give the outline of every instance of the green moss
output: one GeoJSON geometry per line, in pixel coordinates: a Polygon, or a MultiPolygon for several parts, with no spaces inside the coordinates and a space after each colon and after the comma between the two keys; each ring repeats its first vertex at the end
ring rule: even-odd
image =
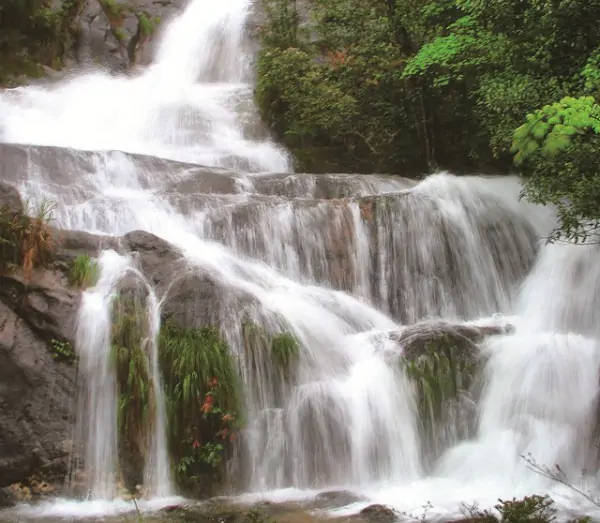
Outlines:
{"type": "Polygon", "coordinates": [[[111,26],[117,26],[121,25],[125,17],[134,12],[134,7],[129,3],[119,2],[115,0],[98,0],[101,7],[111,26]]]}
{"type": "Polygon", "coordinates": [[[137,14],[138,21],[140,34],[143,39],[151,38],[154,34],[161,20],[160,17],[152,16],[145,12],[137,14]]]}
{"type": "Polygon", "coordinates": [[[286,372],[286,373],[292,369],[292,365],[298,360],[300,349],[300,345],[298,339],[290,332],[281,332],[269,333],[260,325],[251,321],[245,321],[242,325],[242,332],[244,341],[245,351],[251,360],[256,360],[261,358],[257,357],[262,353],[266,353],[270,355],[271,361],[280,369],[286,372]]]}
{"type": "Polygon", "coordinates": [[[426,428],[432,430],[441,418],[449,401],[456,400],[461,392],[469,391],[476,369],[476,363],[470,351],[466,351],[464,347],[458,345],[447,335],[442,335],[439,340],[426,343],[422,354],[414,359],[403,362],[408,375],[415,383],[417,395],[417,402],[421,419],[426,428]]]}
{"type": "Polygon", "coordinates": [[[289,370],[293,363],[297,362],[299,355],[299,343],[296,337],[292,333],[276,333],[271,339],[270,347],[271,351],[271,355],[273,359],[280,368],[285,370],[289,370]]]}

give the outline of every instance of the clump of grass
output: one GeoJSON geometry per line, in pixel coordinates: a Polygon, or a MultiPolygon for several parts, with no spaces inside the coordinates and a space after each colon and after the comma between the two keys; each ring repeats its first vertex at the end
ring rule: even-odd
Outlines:
{"type": "Polygon", "coordinates": [[[70,285],[83,289],[94,286],[97,283],[99,275],[99,268],[96,260],[86,255],[78,255],[72,263],[69,272],[69,281],[70,285]]]}
{"type": "Polygon", "coordinates": [[[242,325],[242,332],[246,351],[250,356],[251,361],[263,359],[258,357],[258,353],[268,354],[271,360],[280,369],[286,372],[290,370],[293,363],[298,360],[300,347],[298,339],[291,332],[278,332],[270,335],[262,326],[250,321],[245,321],[242,325]]]}
{"type": "Polygon", "coordinates": [[[4,207],[0,207],[0,271],[3,272],[20,268],[26,276],[30,275],[33,269],[38,267],[47,266],[51,261],[54,250],[54,244],[50,228],[50,224],[53,218],[54,204],[48,201],[43,201],[37,210],[28,205],[26,211],[15,213],[4,207]]]}
{"type": "MultiPolygon", "coordinates": [[[[494,506],[494,511],[487,510],[481,511],[476,505],[470,506],[462,504],[461,509],[467,520],[472,521],[480,521],[484,523],[552,523],[556,521],[557,510],[554,501],[548,495],[531,495],[518,500],[514,497],[513,500],[497,500],[500,502],[494,506]]],[[[586,516],[581,518],[569,519],[567,523],[589,523],[592,519],[586,516]]]]}
{"type": "Polygon", "coordinates": [[[292,334],[287,332],[283,332],[274,335],[271,340],[270,346],[272,358],[281,369],[286,371],[290,369],[291,365],[297,361],[299,356],[299,343],[296,337],[292,334]]]}

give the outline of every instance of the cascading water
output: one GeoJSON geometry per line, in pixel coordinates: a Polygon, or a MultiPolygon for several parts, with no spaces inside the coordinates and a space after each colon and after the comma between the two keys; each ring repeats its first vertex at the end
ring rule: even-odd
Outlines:
{"type": "MultiPolygon", "coordinates": [[[[117,424],[119,400],[114,361],[116,357],[112,343],[114,300],[120,285],[128,277],[133,277],[142,285],[147,296],[143,305],[147,312],[146,336],[140,339],[140,349],[146,354],[153,394],[152,403],[157,411],[152,426],[146,428],[149,432],[145,476],[145,485],[150,495],[171,496],[171,479],[169,459],[166,449],[165,406],[158,366],[157,340],[160,324],[160,314],[157,300],[152,290],[134,265],[132,259],[109,250],[103,253],[99,260],[100,277],[96,285],[84,293],[79,315],[79,324],[77,330],[77,343],[81,356],[80,371],[83,377],[83,389],[79,399],[77,440],[85,446],[83,474],[90,476],[86,478],[93,499],[113,499],[117,494],[119,451],[117,424]]],[[[82,471],[76,464],[74,474],[82,471]]]]}
{"type": "Polygon", "coordinates": [[[206,165],[236,168],[243,170],[283,172],[289,170],[290,162],[287,153],[269,141],[259,137],[265,133],[257,123],[252,97],[250,44],[244,30],[252,0],[228,0],[211,4],[199,0],[191,2],[184,12],[166,27],[155,61],[139,76],[117,78],[101,73],[80,76],[49,88],[28,87],[11,90],[0,97],[0,136],[4,142],[51,145],[88,150],[120,150],[206,165]]]}
{"type": "MultiPolygon", "coordinates": [[[[253,314],[265,324],[292,330],[301,346],[293,381],[283,381],[260,353],[245,353],[236,300],[223,299],[211,305],[240,364],[245,386],[247,425],[236,462],[242,489],[354,487],[372,499],[412,512],[430,500],[441,514],[455,514],[460,501],[493,505],[498,498],[552,490],[552,486],[528,470],[519,454],[530,452],[536,460],[574,470],[591,463],[598,367],[598,293],[583,275],[597,284],[598,248],[537,245],[555,224],[552,211],[518,201],[519,183],[515,178],[458,178],[442,172],[419,183],[395,178],[256,174],[291,171],[287,153],[262,136],[252,107],[248,45],[244,31],[250,0],[194,1],[167,27],[155,61],[141,75],[122,79],[93,73],[49,87],[25,87],[0,94],[2,140],[37,147],[4,146],[2,156],[6,178],[35,200],[50,198],[57,202],[57,220],[64,227],[117,236],[140,228],[168,240],[183,252],[189,274],[207,274],[229,295],[246,297],[253,314]],[[480,416],[465,433],[449,431],[434,459],[426,460],[414,385],[387,356],[400,350],[387,335],[402,332],[402,326],[437,316],[459,322],[497,313],[510,314],[517,332],[483,342],[482,390],[472,399],[480,416]],[[519,287],[532,268],[519,299],[519,287]]],[[[109,364],[112,294],[126,273],[135,273],[131,260],[109,251],[101,255],[101,280],[83,296],[78,343],[86,389],[82,441],[88,441],[83,463],[96,498],[115,496],[118,451],[116,378],[109,364]]],[[[144,283],[147,292],[149,356],[156,407],[146,462],[146,482],[155,496],[169,494],[163,404],[159,385],[156,338],[161,317],[151,288],[144,283]]]]}

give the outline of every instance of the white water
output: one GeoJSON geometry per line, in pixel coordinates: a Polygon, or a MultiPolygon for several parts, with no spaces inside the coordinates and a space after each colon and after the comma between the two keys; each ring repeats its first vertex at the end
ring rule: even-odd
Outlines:
{"type": "MultiPolygon", "coordinates": [[[[212,275],[224,288],[253,297],[258,316],[268,322],[278,312],[303,343],[296,382],[276,389],[276,377],[267,365],[256,374],[243,367],[248,390],[248,426],[238,470],[245,487],[257,491],[284,488],[354,488],[373,501],[416,513],[429,500],[439,515],[457,514],[460,501],[490,506],[499,498],[551,491],[564,507],[575,506],[581,502],[527,469],[521,455],[528,452],[543,465],[559,464],[575,478],[583,467],[595,470],[594,452],[590,452],[598,374],[598,250],[593,247],[545,247],[518,300],[518,286],[535,255],[536,239],[552,227],[552,213],[517,201],[519,185],[513,178],[483,179],[434,175],[412,189],[403,181],[371,184],[372,192],[403,191],[373,220],[363,220],[357,203],[324,201],[308,204],[302,200],[313,196],[310,184],[302,190],[302,176],[289,176],[300,199],[269,197],[261,201],[243,191],[257,192],[262,178],[238,176],[233,193],[196,204],[195,194],[170,194],[168,184],[181,182],[169,168],[159,172],[122,153],[60,153],[57,170],[37,159],[33,149],[19,176],[20,186],[28,196],[58,200],[58,220],[67,227],[117,235],[140,228],[169,240],[183,251],[190,265],[212,275]],[[489,315],[498,311],[514,315],[516,334],[489,341],[483,349],[488,355],[475,429],[467,439],[451,441],[432,467],[425,466],[412,390],[405,377],[387,362],[373,334],[401,328],[391,317],[410,323],[435,315],[455,320],[489,315]],[[84,155],[94,166],[85,173],[72,168],[84,155]]],[[[242,32],[250,2],[245,0],[195,1],[166,30],[155,63],[137,78],[112,78],[99,74],[84,75],[48,89],[27,87],[0,95],[3,141],[58,146],[95,151],[113,149],[253,172],[290,170],[286,153],[267,140],[254,140],[247,48],[242,32]]],[[[83,297],[78,345],[89,390],[85,462],[94,499],[110,499],[116,494],[116,389],[108,361],[111,291],[131,265],[129,259],[105,252],[101,281],[83,297]]],[[[153,495],[170,494],[160,397],[146,477],[153,495]]],[[[61,504],[38,514],[90,514],[122,508],[122,506],[61,504]]],[[[231,326],[226,333],[233,348],[242,354],[236,312],[226,301],[218,305],[231,326]]],[[[159,316],[152,305],[151,339],[156,337],[159,316]]],[[[294,492],[277,490],[269,496],[295,496],[294,492]]],[[[156,353],[151,352],[152,370],[157,381],[156,353]]]]}
{"type": "MultiPolygon", "coordinates": [[[[76,434],[76,440],[84,445],[84,472],[93,499],[114,499],[117,495],[118,476],[117,415],[118,399],[115,372],[111,350],[111,340],[113,299],[117,295],[120,283],[127,277],[133,277],[147,292],[145,307],[148,313],[148,337],[140,340],[141,348],[148,347],[147,353],[155,397],[156,415],[153,426],[149,427],[150,434],[144,486],[151,496],[166,497],[172,495],[170,466],[166,443],[165,405],[158,366],[158,356],[157,339],[160,327],[160,313],[155,295],[143,276],[135,267],[131,258],[109,250],[103,252],[98,261],[100,277],[96,285],[83,293],[79,314],[77,330],[77,345],[81,360],[79,368],[83,378],[82,390],[80,394],[76,434]]],[[[75,473],[80,470],[76,466],[75,473]]]]}
{"type": "Polygon", "coordinates": [[[89,150],[120,150],[206,165],[239,168],[243,170],[284,172],[290,169],[288,154],[268,140],[248,136],[248,131],[258,135],[265,134],[255,122],[255,109],[251,102],[252,88],[251,56],[244,28],[251,0],[225,0],[214,3],[198,0],[190,2],[185,12],[170,23],[165,31],[154,63],[139,76],[115,78],[99,72],[75,77],[52,88],[32,87],[14,89],[0,97],[0,137],[4,142],[51,145],[89,150]]]}

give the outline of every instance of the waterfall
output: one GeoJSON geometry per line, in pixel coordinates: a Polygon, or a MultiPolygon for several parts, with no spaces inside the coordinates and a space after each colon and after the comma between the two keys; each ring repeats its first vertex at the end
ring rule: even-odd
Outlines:
{"type": "MultiPolygon", "coordinates": [[[[99,72],[77,76],[53,85],[17,88],[0,93],[2,156],[8,179],[35,202],[49,197],[57,203],[56,219],[62,227],[115,236],[142,229],[168,241],[183,254],[184,264],[173,269],[171,288],[188,285],[196,274],[209,275],[224,297],[210,302],[211,317],[215,317],[239,366],[244,389],[246,425],[233,462],[241,491],[260,493],[279,489],[352,488],[374,501],[412,512],[430,500],[439,516],[457,515],[461,501],[493,506],[498,499],[544,492],[556,493],[565,507],[576,503],[561,490],[530,471],[520,455],[529,453],[544,465],[559,464],[573,474],[595,462],[593,449],[599,360],[598,342],[598,247],[542,244],[555,225],[554,211],[519,200],[520,182],[516,177],[458,177],[442,171],[417,182],[397,177],[293,174],[289,154],[265,136],[252,101],[251,49],[245,30],[251,0],[194,1],[165,28],[154,62],[141,74],[119,78],[99,72]],[[439,318],[467,327],[512,324],[512,333],[483,340],[478,344],[481,367],[465,404],[455,404],[441,422],[432,447],[424,434],[417,386],[396,358],[403,350],[394,340],[413,324],[439,318]],[[260,350],[246,350],[242,325],[248,309],[256,321],[274,330],[288,330],[300,343],[293,377],[282,377],[260,350]],[[240,311],[239,295],[250,305],[240,311]]],[[[108,250],[100,255],[100,280],[83,294],[77,338],[83,382],[78,421],[78,440],[84,443],[83,465],[94,499],[110,499],[116,495],[120,457],[118,426],[118,379],[110,357],[114,295],[131,285],[143,295],[144,345],[152,389],[153,414],[144,448],[144,482],[155,497],[171,493],[158,344],[162,300],[133,259],[108,250]]]]}
{"type": "Polygon", "coordinates": [[[268,140],[261,138],[265,133],[258,121],[252,99],[251,47],[244,29],[252,0],[226,0],[213,4],[200,0],[192,0],[184,11],[169,24],[158,47],[156,60],[140,76],[116,77],[100,72],[77,76],[51,87],[26,87],[9,90],[0,97],[1,131],[2,140],[9,143],[40,144],[90,150],[119,150],[205,165],[227,167],[250,171],[268,171],[281,172],[290,170],[290,159],[285,151],[268,140]]]}
{"type": "MultiPolygon", "coordinates": [[[[146,355],[152,394],[150,400],[156,411],[155,418],[143,429],[149,432],[146,451],[145,486],[149,493],[156,496],[169,496],[172,492],[170,466],[166,443],[165,404],[158,364],[157,338],[160,326],[160,314],[157,300],[152,289],[135,266],[132,259],[110,250],[103,252],[99,260],[100,276],[95,286],[84,292],[79,314],[77,341],[81,357],[80,370],[83,376],[76,427],[77,440],[85,446],[83,473],[92,475],[87,480],[93,499],[113,499],[117,495],[119,452],[118,422],[120,403],[116,372],[117,346],[113,344],[115,299],[128,278],[141,286],[145,295],[140,304],[148,312],[142,316],[141,335],[136,349],[142,351],[146,355]]],[[[131,311],[119,310],[117,314],[127,314],[131,311]]]]}

